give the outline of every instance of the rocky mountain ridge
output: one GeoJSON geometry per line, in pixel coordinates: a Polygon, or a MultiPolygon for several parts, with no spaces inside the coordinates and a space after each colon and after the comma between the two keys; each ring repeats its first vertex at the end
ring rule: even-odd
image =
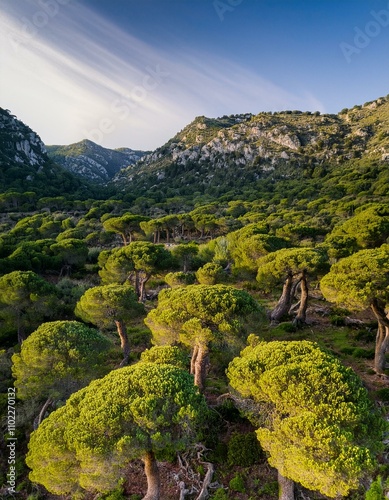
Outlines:
{"type": "Polygon", "coordinates": [[[117,174],[114,182],[123,189],[130,183],[143,190],[172,188],[178,190],[178,194],[184,194],[186,188],[195,183],[204,188],[227,181],[230,185],[256,181],[268,176],[295,177],[302,169],[325,165],[338,165],[354,159],[383,162],[389,162],[389,96],[349,109],[345,109],[337,114],[322,114],[315,112],[287,111],[283,112],[235,115],[212,119],[202,116],[197,118],[163,146],[117,174]]]}
{"type": "Polygon", "coordinates": [[[81,182],[76,179],[69,173],[53,162],[49,157],[45,146],[38,134],[18,119],[8,110],[0,108],[0,184],[1,188],[0,193],[8,190],[36,192],[44,193],[48,196],[74,192],[83,187],[81,182]]]}
{"type": "Polygon", "coordinates": [[[47,146],[47,151],[50,158],[57,163],[72,173],[96,182],[105,183],[123,168],[132,165],[142,158],[147,152],[133,150],[129,148],[111,149],[105,148],[89,140],[84,140],[77,143],[63,146],[57,145],[53,145],[47,146]]]}

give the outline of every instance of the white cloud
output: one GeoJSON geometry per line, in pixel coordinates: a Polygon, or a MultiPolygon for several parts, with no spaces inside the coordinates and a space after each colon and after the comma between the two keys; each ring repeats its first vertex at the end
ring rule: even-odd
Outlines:
{"type": "Polygon", "coordinates": [[[76,142],[87,136],[105,146],[112,147],[126,146],[135,148],[151,149],[161,145],[197,115],[217,116],[242,112],[258,112],[262,110],[303,109],[323,110],[323,106],[312,96],[307,93],[300,96],[291,94],[256,73],[230,61],[182,48],[168,53],[159,48],[153,47],[123,31],[94,12],[77,2],[62,0],[16,0],[5,4],[7,8],[0,14],[1,72],[0,94],[3,106],[9,109],[39,133],[46,144],[76,142]],[[51,16],[42,6],[51,4],[51,16]]]}

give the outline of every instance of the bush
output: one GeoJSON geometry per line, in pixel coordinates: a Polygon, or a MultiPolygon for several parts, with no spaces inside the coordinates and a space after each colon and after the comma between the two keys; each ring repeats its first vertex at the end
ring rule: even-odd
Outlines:
{"type": "Polygon", "coordinates": [[[369,489],[366,493],[365,496],[365,500],[385,500],[384,490],[384,486],[382,480],[382,479],[379,475],[376,480],[372,483],[369,489]]]}
{"type": "Polygon", "coordinates": [[[210,500],[228,500],[228,495],[224,489],[222,488],[220,488],[215,491],[215,492],[210,498],[210,500]]]}
{"type": "Polygon", "coordinates": [[[389,401],[389,388],[381,388],[383,389],[378,389],[375,393],[376,399],[380,400],[381,401],[385,401],[385,402],[389,401]]]}
{"type": "Polygon", "coordinates": [[[278,329],[286,333],[295,333],[297,330],[296,326],[292,323],[290,322],[283,322],[285,323],[281,323],[278,325],[278,329]]]}
{"type": "Polygon", "coordinates": [[[229,487],[231,491],[237,491],[235,492],[245,493],[245,489],[244,480],[241,474],[238,474],[232,478],[229,483],[229,487]]]}
{"type": "Polygon", "coordinates": [[[200,284],[213,285],[219,283],[223,280],[225,274],[222,267],[218,264],[211,262],[206,264],[202,267],[196,271],[195,275],[200,284]]]}
{"type": "Polygon", "coordinates": [[[374,359],[374,358],[375,352],[374,354],[374,349],[367,349],[359,348],[355,348],[353,352],[353,357],[357,358],[370,359],[374,359]]]}
{"type": "Polygon", "coordinates": [[[236,465],[244,467],[248,467],[258,462],[263,456],[261,447],[254,432],[244,434],[238,433],[233,434],[228,444],[228,463],[231,465],[236,465]]]}
{"type": "Polygon", "coordinates": [[[165,275],[165,281],[170,287],[183,286],[193,284],[195,283],[195,277],[194,273],[188,272],[171,272],[165,275]]]}

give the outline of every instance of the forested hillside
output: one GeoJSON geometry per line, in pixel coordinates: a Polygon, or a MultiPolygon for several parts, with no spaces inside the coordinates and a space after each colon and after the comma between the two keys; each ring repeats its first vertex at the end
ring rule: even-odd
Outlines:
{"type": "Polygon", "coordinates": [[[323,499],[384,500],[389,482],[386,435],[389,398],[387,351],[389,333],[389,101],[387,97],[331,115],[295,111],[227,116],[218,119],[198,118],[160,148],[121,171],[107,184],[76,176],[52,161],[38,135],[8,112],[1,109],[0,140],[0,339],[1,403],[4,416],[0,460],[1,495],[16,494],[30,500],[59,498],[177,500],[323,499]]]}

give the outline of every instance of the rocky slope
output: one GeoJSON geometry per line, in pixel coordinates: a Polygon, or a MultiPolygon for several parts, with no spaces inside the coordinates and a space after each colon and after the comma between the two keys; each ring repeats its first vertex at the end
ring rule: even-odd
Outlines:
{"type": "Polygon", "coordinates": [[[113,150],[102,147],[89,140],[84,140],[77,143],[65,146],[61,146],[55,145],[51,146],[47,146],[48,155],[54,161],[66,169],[75,174],[96,182],[106,182],[114,176],[117,172],[126,167],[135,163],[144,156],[146,152],[133,150],[128,148],[124,148],[113,150]]]}
{"type": "Polygon", "coordinates": [[[389,162],[389,96],[349,109],[345,109],[336,115],[294,111],[226,116],[215,119],[198,117],[162,147],[147,155],[134,165],[122,170],[114,179],[117,186],[125,190],[129,183],[141,191],[174,189],[176,194],[185,194],[195,186],[203,193],[208,187],[225,185],[225,190],[265,178],[297,178],[305,168],[313,169],[321,165],[339,165],[355,160],[389,162]]]}
{"type": "Polygon", "coordinates": [[[35,191],[45,195],[54,195],[75,192],[82,184],[70,174],[52,161],[47,154],[46,149],[38,134],[13,115],[7,109],[0,108],[0,193],[12,189],[19,191],[35,191]]]}

